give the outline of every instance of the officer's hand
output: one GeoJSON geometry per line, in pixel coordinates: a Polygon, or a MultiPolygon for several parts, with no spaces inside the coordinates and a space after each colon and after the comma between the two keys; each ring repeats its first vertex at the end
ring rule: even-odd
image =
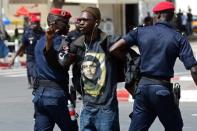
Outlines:
{"type": "Polygon", "coordinates": [[[52,41],[54,40],[52,40],[55,34],[55,30],[53,26],[54,25],[50,25],[46,32],[46,51],[47,51],[52,47],[52,43],[54,43],[52,41]]]}
{"type": "Polygon", "coordinates": [[[50,25],[46,32],[46,37],[47,41],[48,41],[52,40],[55,33],[55,31],[52,25],[50,25]]]}
{"type": "Polygon", "coordinates": [[[76,58],[77,58],[76,54],[70,53],[68,53],[69,57],[68,65],[70,65],[75,62],[76,58]]]}

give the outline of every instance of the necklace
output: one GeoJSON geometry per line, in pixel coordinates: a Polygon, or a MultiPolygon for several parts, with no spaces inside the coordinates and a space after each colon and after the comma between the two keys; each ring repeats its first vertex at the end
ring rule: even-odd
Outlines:
{"type": "Polygon", "coordinates": [[[92,43],[91,41],[88,45],[84,40],[85,50],[86,53],[90,50],[92,43]]]}

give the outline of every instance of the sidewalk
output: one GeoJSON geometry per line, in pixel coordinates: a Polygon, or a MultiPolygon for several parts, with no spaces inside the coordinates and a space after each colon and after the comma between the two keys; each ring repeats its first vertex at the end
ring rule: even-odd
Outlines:
{"type": "MultiPolygon", "coordinates": [[[[0,58],[0,69],[9,69],[10,67],[9,66],[9,62],[13,56],[13,54],[10,54],[9,56],[4,59],[0,58]]],[[[18,62],[20,63],[15,63],[15,67],[17,65],[18,66],[22,66],[22,67],[26,66],[26,55],[21,56],[23,57],[18,57],[18,62]]]]}

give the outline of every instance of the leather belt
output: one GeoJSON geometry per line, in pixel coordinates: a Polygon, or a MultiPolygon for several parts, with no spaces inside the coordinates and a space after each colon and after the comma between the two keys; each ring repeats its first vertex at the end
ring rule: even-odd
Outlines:
{"type": "Polygon", "coordinates": [[[158,78],[159,79],[150,77],[142,76],[141,78],[142,82],[143,80],[148,81],[151,83],[149,84],[153,83],[151,84],[156,84],[165,86],[169,88],[171,91],[173,87],[173,86],[172,82],[171,84],[170,81],[158,78]]]}
{"type": "Polygon", "coordinates": [[[36,84],[39,86],[46,87],[50,87],[48,88],[52,87],[51,88],[61,89],[65,90],[66,86],[66,83],[64,82],[65,83],[61,82],[57,82],[49,80],[37,80],[36,84]]]}

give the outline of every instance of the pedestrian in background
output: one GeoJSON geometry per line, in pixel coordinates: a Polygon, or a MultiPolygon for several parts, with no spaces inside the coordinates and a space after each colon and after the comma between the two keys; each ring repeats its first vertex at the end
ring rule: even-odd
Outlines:
{"type": "Polygon", "coordinates": [[[118,74],[117,73],[117,59],[109,55],[109,47],[120,37],[112,37],[101,31],[98,27],[100,23],[101,19],[101,15],[99,9],[95,7],[86,7],[81,13],[78,19],[79,23],[79,28],[82,34],[81,36],[76,39],[73,43],[71,43],[69,51],[72,53],[77,54],[77,58],[73,66],[73,84],[82,95],[83,107],[80,116],[80,131],[120,131],[119,122],[119,113],[117,97],[116,95],[117,81],[118,74]]]}
{"type": "Polygon", "coordinates": [[[144,26],[154,25],[153,24],[153,19],[150,15],[150,12],[147,12],[147,15],[144,19],[144,26]]]}
{"type": "MultiPolygon", "coordinates": [[[[25,32],[24,32],[22,40],[22,44],[16,52],[14,56],[11,60],[9,64],[10,66],[14,65],[15,58],[18,56],[19,56],[25,52],[26,52],[26,56],[27,70],[27,76],[28,80],[29,88],[34,88],[34,79],[36,78],[35,63],[35,57],[34,50],[36,45],[38,41],[44,34],[44,32],[40,25],[40,18],[39,18],[36,16],[32,16],[28,19],[30,19],[30,23],[28,28],[26,28],[25,32]]],[[[16,31],[16,36],[18,32],[17,28],[15,31],[16,31]]]]}
{"type": "Polygon", "coordinates": [[[9,48],[5,45],[4,40],[0,38],[0,58],[4,58],[8,55],[9,51],[9,48]]]}
{"type": "Polygon", "coordinates": [[[82,34],[79,28],[79,22],[77,17],[75,21],[74,20],[75,29],[69,32],[67,36],[68,37],[67,40],[69,43],[73,42],[75,40],[80,36],[82,35],[82,34]]]}
{"type": "Polygon", "coordinates": [[[191,12],[191,8],[188,8],[187,17],[187,29],[188,35],[192,35],[193,32],[192,27],[193,16],[191,12]]]}
{"type": "Polygon", "coordinates": [[[187,35],[188,35],[187,24],[187,13],[183,12],[182,17],[181,15],[182,23],[182,32],[186,34],[187,35]]]}
{"type": "Polygon", "coordinates": [[[54,8],[52,8],[49,13],[47,17],[47,23],[49,27],[45,34],[39,41],[35,48],[35,56],[37,76],[37,88],[35,94],[35,96],[33,100],[35,108],[35,121],[34,130],[37,131],[44,131],[42,130],[52,131],[56,123],[61,130],[62,131],[78,131],[77,119],[73,119],[74,115],[74,110],[69,110],[73,107],[70,106],[70,97],[68,89],[69,79],[69,73],[68,75],[69,66],[62,66],[57,62],[57,57],[59,57],[58,52],[60,46],[64,41],[65,37],[63,36],[67,35],[69,28],[69,21],[71,14],[65,10],[54,8]]]}
{"type": "Polygon", "coordinates": [[[180,8],[179,11],[176,15],[176,26],[179,31],[182,32],[184,31],[182,23],[182,16],[183,14],[180,8]]]}
{"type": "Polygon", "coordinates": [[[133,114],[131,118],[131,122],[130,126],[129,131],[148,131],[149,128],[154,121],[157,116],[164,127],[166,131],[182,131],[183,125],[183,121],[181,115],[180,110],[178,106],[174,101],[173,89],[172,84],[170,80],[174,75],[174,71],[173,69],[175,64],[176,58],[180,58],[184,65],[186,69],[190,70],[194,81],[197,86],[197,62],[193,54],[192,49],[186,36],[181,35],[180,33],[173,29],[173,28],[170,24],[171,20],[173,19],[175,7],[173,3],[164,1],[166,2],[159,2],[153,9],[154,15],[156,22],[153,26],[139,27],[131,31],[119,41],[114,44],[110,49],[111,53],[118,56],[122,54],[121,49],[128,48],[134,45],[138,46],[141,56],[140,68],[141,78],[139,82],[138,87],[135,93],[135,96],[133,110],[133,114]]]}

